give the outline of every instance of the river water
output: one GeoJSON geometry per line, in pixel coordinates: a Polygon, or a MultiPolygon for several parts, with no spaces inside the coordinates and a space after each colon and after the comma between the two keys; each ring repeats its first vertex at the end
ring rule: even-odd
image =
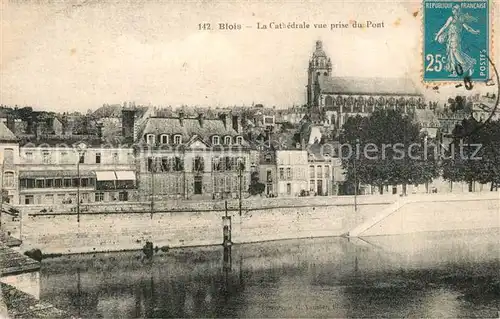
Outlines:
{"type": "Polygon", "coordinates": [[[178,249],[158,253],[150,260],[144,260],[141,252],[78,255],[66,256],[43,260],[41,274],[41,299],[83,318],[156,318],[179,317],[295,317],[364,318],[380,317],[401,318],[405,317],[424,318],[498,318],[500,307],[500,230],[453,232],[394,236],[381,236],[352,240],[344,238],[327,238],[281,241],[233,246],[230,251],[217,247],[178,249]]]}

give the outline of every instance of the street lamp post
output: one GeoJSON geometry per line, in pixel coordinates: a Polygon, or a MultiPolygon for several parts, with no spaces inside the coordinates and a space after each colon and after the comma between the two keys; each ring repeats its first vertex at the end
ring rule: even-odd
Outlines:
{"type": "Polygon", "coordinates": [[[79,144],[76,148],[78,154],[77,167],[77,217],[77,221],[79,224],[80,220],[80,185],[81,181],[80,174],[80,166],[81,160],[85,153],[86,149],[86,145],[82,143],[83,144],[79,144]]]}
{"type": "MultiPolygon", "coordinates": [[[[354,199],[354,207],[356,213],[357,211],[357,199],[358,185],[356,167],[357,157],[358,155],[356,150],[354,161],[353,164],[354,183],[354,192],[355,190],[354,199]]],[[[356,148],[359,143],[359,139],[356,139],[356,148]]]]}
{"type": "Polygon", "coordinates": [[[239,214],[241,217],[242,213],[242,174],[244,167],[244,165],[242,161],[241,160],[238,164],[239,176],[239,214]]]}
{"type": "Polygon", "coordinates": [[[154,195],[155,197],[154,190],[155,185],[154,181],[155,177],[156,161],[156,157],[152,157],[152,161],[150,169],[151,169],[151,197],[150,212],[150,216],[151,220],[153,218],[154,210],[154,195]]]}

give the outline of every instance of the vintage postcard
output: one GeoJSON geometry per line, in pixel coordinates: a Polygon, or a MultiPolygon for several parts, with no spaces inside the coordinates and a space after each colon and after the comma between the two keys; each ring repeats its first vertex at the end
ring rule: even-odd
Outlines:
{"type": "Polygon", "coordinates": [[[499,0],[314,0],[310,1],[138,0],[4,0],[0,8],[0,318],[498,318],[500,309],[500,89],[499,0]]]}

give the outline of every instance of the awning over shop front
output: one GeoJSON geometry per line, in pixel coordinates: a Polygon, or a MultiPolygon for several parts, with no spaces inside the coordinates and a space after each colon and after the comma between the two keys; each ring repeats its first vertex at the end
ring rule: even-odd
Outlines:
{"type": "Polygon", "coordinates": [[[116,171],[116,179],[119,180],[124,180],[135,181],[136,178],[135,173],[134,171],[116,171]]]}
{"type": "Polygon", "coordinates": [[[96,177],[97,181],[114,181],[116,180],[116,176],[114,171],[96,171],[96,177]]]}

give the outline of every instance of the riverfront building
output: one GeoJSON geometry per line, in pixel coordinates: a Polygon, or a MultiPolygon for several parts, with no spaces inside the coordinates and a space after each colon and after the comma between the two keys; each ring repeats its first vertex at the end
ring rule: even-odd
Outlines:
{"type": "Polygon", "coordinates": [[[193,199],[212,199],[237,198],[240,193],[246,194],[248,189],[251,168],[250,149],[248,142],[242,137],[240,117],[221,114],[217,119],[205,118],[201,113],[197,118],[188,117],[180,111],[176,117],[149,117],[139,129],[137,159],[140,196],[142,200],[156,200],[168,198],[193,199]]]}

